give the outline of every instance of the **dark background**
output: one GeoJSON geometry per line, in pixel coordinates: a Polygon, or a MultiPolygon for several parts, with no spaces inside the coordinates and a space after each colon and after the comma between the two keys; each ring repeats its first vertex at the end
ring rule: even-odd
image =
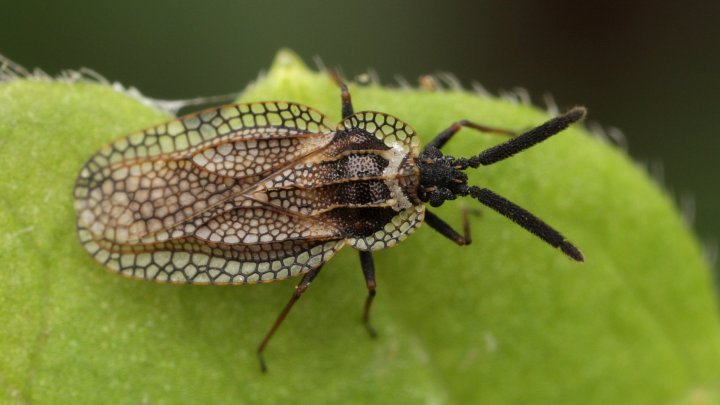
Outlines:
{"type": "Polygon", "coordinates": [[[454,72],[466,86],[475,79],[492,92],[519,87],[525,87],[539,105],[544,93],[551,93],[562,108],[581,103],[589,107],[591,120],[624,131],[633,158],[663,168],[665,185],[677,196],[694,196],[696,211],[694,225],[703,239],[714,246],[720,226],[720,189],[717,178],[720,167],[716,155],[720,148],[719,111],[720,83],[720,1],[672,2],[617,1],[583,2],[564,0],[526,1],[475,1],[447,0],[439,2],[368,0],[349,2],[313,1],[142,1],[104,2],[84,0],[69,3],[24,1],[3,5],[0,27],[0,53],[27,67],[38,67],[54,75],[67,68],[89,67],[113,81],[137,87],[150,97],[170,99],[226,93],[240,90],[262,70],[268,68],[274,54],[281,46],[293,49],[309,62],[318,55],[329,65],[341,67],[348,78],[374,68],[385,83],[394,83],[397,74],[414,83],[419,75],[441,71],[454,72]]]}

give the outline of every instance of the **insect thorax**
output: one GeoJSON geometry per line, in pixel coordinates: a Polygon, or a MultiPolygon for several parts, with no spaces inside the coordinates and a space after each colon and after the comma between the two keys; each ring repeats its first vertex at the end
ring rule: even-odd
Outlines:
{"type": "Polygon", "coordinates": [[[368,239],[393,227],[393,219],[396,223],[409,214],[404,211],[416,212],[423,207],[417,196],[419,174],[413,153],[398,143],[388,145],[374,134],[359,128],[337,131],[329,144],[278,175],[264,182],[251,196],[256,199],[300,215],[319,219],[323,222],[332,224],[351,242],[360,240],[358,248],[368,249],[375,243],[368,245],[368,239]]]}

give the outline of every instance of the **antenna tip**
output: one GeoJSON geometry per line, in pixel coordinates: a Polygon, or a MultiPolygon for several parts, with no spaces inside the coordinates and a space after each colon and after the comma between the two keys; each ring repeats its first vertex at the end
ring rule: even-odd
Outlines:
{"type": "Polygon", "coordinates": [[[583,106],[576,106],[572,108],[564,115],[572,122],[575,122],[583,119],[587,114],[587,109],[583,106]]]}
{"type": "Polygon", "coordinates": [[[574,260],[580,262],[584,262],[584,257],[578,248],[566,241],[565,241],[560,245],[560,249],[568,256],[574,260]]]}

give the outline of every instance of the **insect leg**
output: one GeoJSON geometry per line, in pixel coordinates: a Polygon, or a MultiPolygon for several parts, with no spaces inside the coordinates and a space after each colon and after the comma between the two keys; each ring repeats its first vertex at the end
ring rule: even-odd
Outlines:
{"type": "Polygon", "coordinates": [[[552,246],[558,248],[568,256],[573,259],[580,262],[584,261],[582,253],[559,232],[534,215],[510,201],[488,189],[472,186],[467,189],[469,195],[506,217],[543,240],[552,246]]]}
{"type": "Polygon", "coordinates": [[[354,113],[350,94],[347,86],[335,70],[330,70],[330,73],[333,79],[340,88],[341,90],[341,111],[343,119],[348,117],[354,113]]]}
{"type": "Polygon", "coordinates": [[[472,128],[481,132],[503,135],[513,136],[514,132],[508,130],[481,125],[467,120],[462,120],[456,122],[436,136],[433,140],[426,145],[425,148],[432,146],[440,150],[462,127],[472,128]]]}
{"type": "Polygon", "coordinates": [[[463,208],[462,212],[463,228],[463,234],[462,236],[443,220],[428,210],[425,213],[425,222],[433,229],[452,241],[461,246],[468,245],[472,242],[469,223],[468,210],[463,208]]]}
{"type": "Polygon", "coordinates": [[[161,110],[169,112],[173,115],[177,115],[180,110],[189,107],[194,107],[232,101],[236,99],[243,93],[239,92],[227,94],[186,99],[176,100],[147,99],[156,107],[161,110]]]}
{"type": "Polygon", "coordinates": [[[369,316],[370,308],[376,294],[375,269],[371,252],[360,251],[359,254],[362,268],[368,291],[368,295],[365,302],[362,320],[370,336],[374,338],[377,336],[376,330],[370,325],[369,316]]]}
{"type": "Polygon", "coordinates": [[[489,165],[510,157],[537,144],[562,131],[574,122],[578,121],[584,117],[587,110],[583,107],[575,107],[564,114],[549,120],[543,124],[530,130],[525,133],[506,142],[490,148],[480,153],[479,157],[479,163],[483,165],[489,165]]]}
{"type": "Polygon", "coordinates": [[[266,364],[263,355],[263,353],[268,343],[295,303],[307,289],[313,280],[321,270],[322,266],[320,266],[306,273],[295,289],[290,299],[262,341],[257,350],[257,354],[260,366],[262,372],[267,372],[266,364]]]}

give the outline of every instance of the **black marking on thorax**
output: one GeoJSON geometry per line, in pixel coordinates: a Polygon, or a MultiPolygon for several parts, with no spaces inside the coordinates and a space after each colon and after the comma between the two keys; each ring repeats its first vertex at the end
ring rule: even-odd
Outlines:
{"type": "Polygon", "coordinates": [[[346,238],[360,238],[369,236],[373,234],[384,227],[393,217],[397,215],[396,211],[389,207],[360,207],[356,208],[342,207],[338,207],[321,215],[321,220],[332,224],[342,231],[346,238]]]}
{"type": "Polygon", "coordinates": [[[401,150],[387,146],[381,139],[362,129],[354,128],[349,130],[338,132],[327,146],[267,180],[253,193],[252,197],[287,211],[309,216],[319,216],[325,221],[334,225],[349,237],[366,236],[379,230],[400,211],[416,203],[416,190],[419,179],[413,158],[401,150]]]}

